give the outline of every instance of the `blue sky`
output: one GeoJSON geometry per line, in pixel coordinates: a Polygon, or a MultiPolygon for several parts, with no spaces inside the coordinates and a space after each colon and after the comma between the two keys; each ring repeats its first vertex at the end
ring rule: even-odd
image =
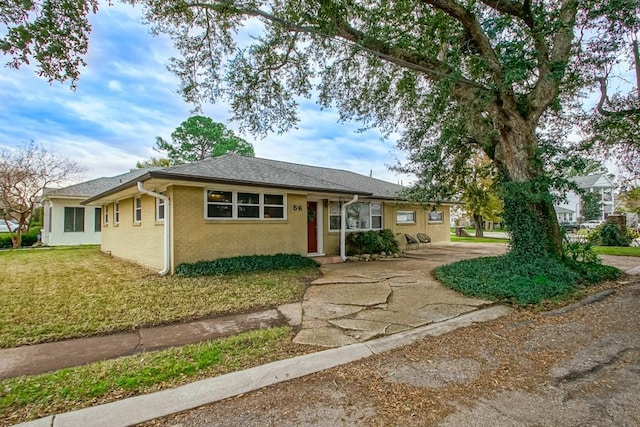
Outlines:
{"type": "MultiPolygon", "coordinates": [[[[143,26],[140,13],[130,6],[117,3],[112,7],[104,7],[92,19],[93,28],[87,61],[75,91],[71,91],[68,85],[51,84],[35,75],[35,68],[26,66],[17,71],[4,68],[0,76],[0,146],[16,146],[32,140],[49,150],[75,161],[86,169],[83,174],[74,178],[75,182],[102,176],[116,175],[135,167],[136,162],[160,155],[152,149],[157,135],[169,139],[172,131],[190,116],[191,107],[176,92],[179,82],[166,68],[174,51],[169,39],[150,35],[148,26],[143,26]]],[[[339,124],[336,111],[322,110],[312,102],[304,102],[300,108],[301,121],[297,128],[281,135],[272,134],[261,140],[246,134],[239,134],[253,144],[258,157],[344,169],[368,175],[372,171],[374,177],[393,182],[408,182],[410,177],[397,175],[387,168],[403,155],[396,151],[393,141],[383,141],[377,131],[358,132],[358,123],[339,124]]],[[[237,131],[237,124],[227,122],[230,116],[227,104],[205,105],[203,113],[237,131]]]]}

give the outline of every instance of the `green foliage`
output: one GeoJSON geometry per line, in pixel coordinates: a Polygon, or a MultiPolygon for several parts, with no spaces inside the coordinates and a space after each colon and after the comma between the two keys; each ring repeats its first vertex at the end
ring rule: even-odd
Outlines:
{"type": "MultiPolygon", "coordinates": [[[[226,128],[222,123],[214,122],[211,118],[202,116],[193,116],[184,121],[171,135],[172,141],[171,143],[157,136],[155,150],[166,154],[170,165],[174,165],[202,160],[212,157],[217,157],[225,154],[234,153],[245,156],[255,156],[252,144],[234,134],[232,130],[226,128]]],[[[159,159],[160,166],[164,164],[166,159],[159,159]]]]}
{"type": "MultiPolygon", "coordinates": [[[[504,210],[503,217],[505,224],[511,235],[512,253],[516,256],[545,256],[549,254],[560,256],[554,245],[555,236],[550,233],[553,228],[555,217],[548,214],[553,210],[553,199],[544,183],[532,182],[519,183],[513,182],[508,182],[502,185],[504,204],[504,210]]],[[[558,227],[557,232],[561,233],[558,227]]]]}
{"type": "Polygon", "coordinates": [[[143,169],[149,167],[167,167],[171,166],[171,161],[167,158],[160,158],[152,157],[149,159],[144,161],[140,161],[136,163],[136,169],[143,169]]]}
{"type": "Polygon", "coordinates": [[[502,256],[481,258],[460,261],[434,269],[436,278],[452,289],[462,292],[466,295],[522,305],[537,304],[545,300],[566,296],[574,291],[579,278],[578,274],[555,258],[547,256],[535,257],[523,259],[512,254],[502,256]]]}
{"type": "Polygon", "coordinates": [[[356,254],[376,254],[381,252],[396,253],[399,251],[398,243],[395,239],[393,232],[387,228],[382,230],[373,230],[362,232],[358,232],[348,233],[346,237],[346,242],[348,246],[347,250],[349,255],[356,254]]]}
{"type": "Polygon", "coordinates": [[[564,259],[569,260],[574,263],[579,263],[583,262],[588,263],[598,263],[600,262],[591,242],[587,241],[569,241],[564,238],[563,245],[564,259]]]}
{"type": "MultiPolygon", "coordinates": [[[[22,234],[22,241],[21,243],[22,247],[29,247],[33,245],[38,242],[38,234],[40,234],[40,228],[32,228],[28,233],[22,234]]],[[[0,234],[0,249],[5,249],[13,247],[13,243],[11,237],[9,233],[0,234]]]]}
{"type": "Polygon", "coordinates": [[[313,259],[295,254],[281,254],[272,255],[263,255],[243,256],[227,258],[223,258],[210,261],[202,261],[194,263],[184,263],[177,266],[175,270],[176,275],[184,277],[193,277],[213,275],[221,275],[248,272],[292,269],[314,267],[318,265],[313,259]]]}
{"type": "Polygon", "coordinates": [[[601,195],[597,193],[593,192],[586,192],[581,196],[582,200],[582,214],[585,221],[592,220],[598,220],[602,218],[602,204],[601,195]]]}
{"type": "Polygon", "coordinates": [[[589,241],[597,245],[606,246],[629,246],[630,242],[628,235],[622,231],[619,225],[611,222],[607,222],[596,228],[589,236],[589,241]]]}
{"type": "Polygon", "coordinates": [[[531,258],[523,258],[510,254],[502,256],[464,260],[436,268],[434,271],[435,277],[449,287],[470,296],[521,305],[538,304],[545,300],[567,297],[581,285],[597,283],[620,277],[621,273],[617,268],[604,265],[598,260],[586,262],[569,259],[564,263],[554,257],[546,256],[531,258]]]}

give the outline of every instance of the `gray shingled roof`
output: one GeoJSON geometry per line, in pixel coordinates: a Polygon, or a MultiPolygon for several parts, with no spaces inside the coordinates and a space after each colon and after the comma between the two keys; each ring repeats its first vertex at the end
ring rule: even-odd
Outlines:
{"type": "Polygon", "coordinates": [[[586,189],[594,187],[594,186],[599,179],[604,176],[608,180],[605,174],[593,174],[595,175],[582,176],[571,178],[578,186],[580,188],[586,189]]]}
{"type": "Polygon", "coordinates": [[[149,171],[134,171],[137,175],[126,174],[114,177],[114,181],[102,183],[105,189],[89,196],[83,203],[90,203],[95,200],[131,187],[139,180],[158,179],[170,181],[194,181],[265,186],[279,188],[346,194],[357,194],[377,198],[395,199],[404,187],[378,179],[343,170],[305,165],[252,157],[247,157],[236,154],[229,154],[192,163],[165,168],[155,168],[149,171]]]}
{"type": "Polygon", "coordinates": [[[147,168],[136,170],[112,177],[103,177],[62,188],[45,190],[43,197],[69,197],[88,198],[107,191],[121,184],[128,182],[146,174],[151,171],[161,169],[158,167],[147,168]]]}
{"type": "Polygon", "coordinates": [[[220,180],[226,182],[233,181],[241,183],[275,186],[287,188],[292,188],[365,194],[381,198],[395,198],[398,192],[404,190],[402,186],[344,170],[305,165],[252,157],[241,156],[236,154],[226,155],[188,164],[176,166],[155,171],[151,176],[164,177],[173,176],[184,179],[189,177],[214,181],[220,180]]]}

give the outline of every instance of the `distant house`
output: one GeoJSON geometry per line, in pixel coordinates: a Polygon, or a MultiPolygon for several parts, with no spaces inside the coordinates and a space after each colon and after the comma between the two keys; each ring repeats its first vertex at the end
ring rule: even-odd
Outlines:
{"type": "Polygon", "coordinates": [[[346,234],[355,231],[390,229],[398,236],[399,242],[404,243],[404,234],[428,233],[434,242],[449,240],[449,205],[443,204],[430,208],[408,203],[399,196],[403,186],[347,171],[230,154],[193,163],[150,171],[130,178],[90,197],[81,204],[87,208],[102,212],[101,247],[103,251],[153,268],[162,269],[162,273],[171,272],[178,264],[233,256],[282,253],[294,253],[307,256],[344,255],[346,234]]]}
{"type": "Polygon", "coordinates": [[[105,191],[121,183],[142,175],[151,169],[142,169],[112,177],[104,177],[58,189],[45,189],[40,201],[44,209],[42,233],[42,243],[49,246],[96,244],[100,244],[101,240],[102,214],[102,207],[86,207],[81,204],[83,200],[105,191]]]}
{"type": "MultiPolygon", "coordinates": [[[[604,220],[614,212],[615,200],[615,186],[605,174],[596,174],[582,177],[576,177],[572,179],[577,185],[581,189],[585,191],[598,194],[602,209],[602,216],[600,219],[604,220]]],[[[582,197],[576,191],[568,191],[566,202],[557,204],[555,208],[559,222],[574,222],[583,220],[582,209],[582,197]]]]}

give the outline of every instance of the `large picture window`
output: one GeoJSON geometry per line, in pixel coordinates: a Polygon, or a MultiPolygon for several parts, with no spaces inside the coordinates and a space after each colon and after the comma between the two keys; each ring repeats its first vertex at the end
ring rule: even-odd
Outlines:
{"type": "Polygon", "coordinates": [[[64,232],[84,232],[84,207],[64,207],[64,232]]]}
{"type": "Polygon", "coordinates": [[[206,210],[205,215],[207,219],[285,219],[285,196],[281,194],[277,194],[246,192],[240,192],[216,190],[206,190],[206,210]]]}
{"type": "MultiPolygon", "coordinates": [[[[375,230],[382,229],[382,204],[379,202],[358,202],[350,204],[346,208],[346,230],[375,230]]],[[[330,231],[339,231],[341,219],[340,217],[341,211],[340,206],[340,202],[333,201],[329,203],[329,221],[330,231]]]]}

